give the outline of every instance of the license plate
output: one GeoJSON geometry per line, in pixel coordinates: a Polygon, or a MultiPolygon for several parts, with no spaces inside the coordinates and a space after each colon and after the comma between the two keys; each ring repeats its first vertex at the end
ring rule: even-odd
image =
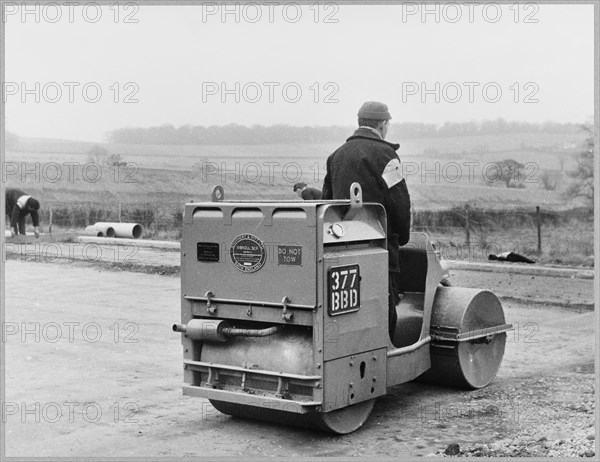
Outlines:
{"type": "Polygon", "coordinates": [[[331,267],[328,271],[328,312],[330,316],[356,311],[360,308],[360,283],[359,264],[345,266],[331,267]]]}

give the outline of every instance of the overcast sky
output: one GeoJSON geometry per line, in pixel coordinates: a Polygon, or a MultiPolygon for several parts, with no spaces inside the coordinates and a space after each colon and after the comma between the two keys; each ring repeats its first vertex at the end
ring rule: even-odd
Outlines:
{"type": "Polygon", "coordinates": [[[298,9],[292,4],[270,5],[186,6],[93,7],[65,7],[60,11],[53,7],[31,6],[27,12],[15,3],[6,12],[5,74],[6,128],[22,136],[104,141],[107,131],[126,126],[247,124],[354,125],[358,108],[364,100],[380,100],[388,104],[394,122],[441,123],[499,118],[535,122],[583,122],[592,118],[594,108],[593,5],[512,5],[440,6],[398,5],[394,6],[322,5],[298,9]]]}

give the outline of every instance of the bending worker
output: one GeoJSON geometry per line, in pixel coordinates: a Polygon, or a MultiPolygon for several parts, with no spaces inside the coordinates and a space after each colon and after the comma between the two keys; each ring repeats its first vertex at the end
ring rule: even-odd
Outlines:
{"type": "Polygon", "coordinates": [[[396,150],[401,146],[385,141],[391,116],[386,105],[379,102],[365,102],[358,111],[358,128],[350,138],[327,159],[327,171],[323,187],[323,199],[350,199],[350,185],[355,181],[361,185],[364,202],[375,202],[383,205],[387,215],[387,238],[389,257],[389,332],[392,340],[397,318],[395,307],[398,301],[398,290],[396,278],[400,270],[398,263],[398,246],[408,243],[410,235],[410,197],[396,150]]]}
{"type": "Polygon", "coordinates": [[[38,211],[40,207],[39,201],[28,195],[22,191],[14,188],[6,188],[5,200],[6,208],[6,213],[10,218],[10,223],[11,235],[20,234],[25,235],[25,218],[30,214],[33,223],[35,236],[39,238],[39,216],[38,211]]]}
{"type": "Polygon", "coordinates": [[[301,198],[304,200],[320,200],[322,196],[322,191],[316,188],[308,187],[306,183],[301,182],[295,184],[293,188],[294,192],[301,198]]]}

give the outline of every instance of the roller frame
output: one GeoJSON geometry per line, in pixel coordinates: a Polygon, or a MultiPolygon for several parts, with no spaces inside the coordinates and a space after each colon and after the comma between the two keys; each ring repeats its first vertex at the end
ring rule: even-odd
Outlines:
{"type": "MultiPolygon", "coordinates": [[[[427,376],[432,370],[432,358],[446,348],[456,352],[454,363],[460,364],[461,345],[474,345],[495,342],[513,327],[505,322],[460,333],[460,326],[431,324],[434,310],[450,310],[460,320],[468,307],[439,307],[435,303],[439,290],[454,290],[458,300],[469,295],[460,288],[445,288],[449,275],[440,262],[438,255],[425,233],[412,233],[410,244],[425,251],[427,262],[422,307],[423,313],[421,329],[417,341],[402,347],[395,347],[389,339],[382,344],[356,337],[366,345],[363,350],[349,351],[344,357],[337,345],[328,345],[324,342],[326,317],[321,302],[326,297],[322,283],[317,284],[316,304],[291,300],[285,295],[282,300],[256,299],[249,300],[238,297],[218,296],[219,290],[210,290],[203,294],[184,293],[186,287],[182,276],[182,323],[199,318],[242,322],[252,316],[265,324],[257,329],[278,325],[285,329],[287,325],[313,327],[313,349],[314,373],[293,373],[220,363],[213,360],[196,360],[189,348],[189,340],[184,341],[186,334],[182,330],[182,342],[185,346],[184,365],[187,385],[183,387],[184,394],[208,399],[225,412],[245,417],[265,419],[265,409],[284,409],[266,419],[291,425],[295,422],[292,415],[303,416],[302,425],[335,433],[348,433],[359,428],[367,419],[376,397],[385,394],[387,388],[416,379],[427,381],[427,376]],[[363,394],[357,402],[350,402],[347,397],[336,403],[326,402],[328,381],[347,381],[355,358],[364,363],[369,355],[378,356],[383,363],[383,369],[377,369],[378,390],[371,399],[363,394]],[[244,385],[248,380],[278,381],[277,391],[247,390],[244,385]],[[290,384],[299,384],[312,391],[301,399],[292,399],[287,391],[290,384]],[[328,377],[321,365],[338,364],[336,374],[328,377]],[[241,385],[219,382],[219,375],[231,378],[240,377],[241,385]],[[190,385],[190,379],[198,373],[204,374],[205,382],[190,385]]],[[[347,210],[336,218],[346,227],[346,234],[342,241],[352,242],[352,237],[365,236],[374,243],[374,249],[386,247],[386,237],[378,234],[377,228],[386,229],[385,213],[379,204],[370,204],[367,212],[363,207],[361,189],[350,201],[320,201],[315,204],[301,203],[305,210],[319,210],[316,218],[308,218],[308,226],[325,229],[338,210],[347,210]],[[363,225],[377,216],[378,225],[363,225]]],[[[335,244],[340,237],[317,232],[317,279],[326,282],[327,261],[323,245],[335,244]]],[[[270,226],[274,220],[271,214],[281,206],[290,203],[259,203],[266,214],[263,225],[270,226]]],[[[205,204],[186,204],[184,225],[193,225],[192,214],[205,204]]],[[[228,226],[235,222],[233,208],[223,208],[223,225],[228,226]]],[[[350,246],[348,252],[342,249],[340,265],[352,260],[353,251],[350,246]]],[[[212,196],[219,205],[224,196],[222,188],[212,196]]],[[[191,250],[182,246],[182,275],[185,268],[185,251],[191,250]]],[[[478,388],[468,378],[458,385],[478,388]]],[[[348,313],[333,320],[347,321],[354,313],[348,313]]],[[[236,201],[241,207],[258,203],[253,201],[236,201]]],[[[212,339],[200,337],[196,339],[202,350],[202,343],[212,339]]],[[[357,250],[357,259],[364,264],[365,258],[357,250]]],[[[363,315],[368,307],[361,307],[363,315]]],[[[337,394],[344,390],[338,386],[337,394]]],[[[446,385],[456,386],[454,382],[446,385]]]]}

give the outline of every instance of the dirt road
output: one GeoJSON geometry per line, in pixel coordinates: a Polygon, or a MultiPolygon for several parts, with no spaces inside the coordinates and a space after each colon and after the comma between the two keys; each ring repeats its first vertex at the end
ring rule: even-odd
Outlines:
{"type": "Polygon", "coordinates": [[[6,355],[5,370],[6,386],[2,414],[6,438],[3,444],[7,456],[75,456],[79,457],[174,456],[332,456],[409,457],[440,454],[452,443],[459,443],[461,455],[594,455],[594,326],[598,317],[590,308],[593,281],[553,279],[549,282],[538,278],[508,282],[487,274],[465,271],[454,274],[455,285],[492,288],[497,284],[504,295],[515,297],[503,301],[507,320],[517,323],[517,329],[508,335],[505,360],[496,380],[486,389],[469,392],[411,383],[394,387],[379,401],[364,428],[351,435],[336,437],[309,431],[237,419],[220,414],[205,400],[182,396],[182,358],[179,334],[172,333],[171,324],[179,320],[179,277],[109,270],[82,263],[41,263],[10,259],[6,264],[6,315],[3,327],[6,355]],[[542,295],[537,304],[527,301],[538,293],[542,295]]]}

